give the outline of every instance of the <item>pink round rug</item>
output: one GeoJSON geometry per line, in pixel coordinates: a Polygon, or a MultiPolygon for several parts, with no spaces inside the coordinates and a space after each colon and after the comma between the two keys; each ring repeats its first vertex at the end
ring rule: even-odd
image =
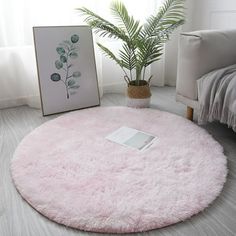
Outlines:
{"type": "Polygon", "coordinates": [[[124,107],[99,107],[69,113],[44,124],[25,137],[16,150],[11,166],[13,180],[22,197],[35,209],[50,219],[64,225],[88,231],[119,233],[136,232],[149,230],[169,225],[186,219],[206,208],[220,193],[226,180],[227,171],[226,162],[222,147],[205,131],[184,118],[166,112],[150,109],[135,109],[124,107]],[[159,138],[146,151],[140,151],[116,144],[104,138],[122,126],[125,126],[153,134],[159,138]]]}

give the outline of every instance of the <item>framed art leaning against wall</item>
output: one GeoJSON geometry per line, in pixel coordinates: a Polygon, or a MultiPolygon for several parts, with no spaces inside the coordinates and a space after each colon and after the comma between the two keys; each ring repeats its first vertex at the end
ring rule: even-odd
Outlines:
{"type": "Polygon", "coordinates": [[[33,27],[34,39],[38,73],[42,109],[43,115],[48,115],[68,111],[100,105],[97,76],[92,35],[91,29],[87,26],[49,26],[47,27],[33,27]]]}

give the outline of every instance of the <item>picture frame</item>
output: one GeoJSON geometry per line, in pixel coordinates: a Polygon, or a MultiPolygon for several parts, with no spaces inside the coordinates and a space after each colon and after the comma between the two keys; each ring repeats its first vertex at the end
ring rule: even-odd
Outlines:
{"type": "Polygon", "coordinates": [[[38,26],[33,28],[35,51],[37,66],[39,87],[40,93],[42,112],[43,116],[90,107],[99,106],[100,104],[100,100],[97,75],[94,50],[92,32],[91,28],[88,26],[38,26]]]}

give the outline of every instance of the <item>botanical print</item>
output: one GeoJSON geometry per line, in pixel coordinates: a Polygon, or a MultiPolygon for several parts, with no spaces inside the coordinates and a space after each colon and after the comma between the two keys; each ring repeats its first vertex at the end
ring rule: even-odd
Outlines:
{"type": "Polygon", "coordinates": [[[57,52],[59,57],[60,58],[55,61],[55,65],[56,69],[61,71],[59,75],[59,73],[55,73],[51,74],[50,78],[53,82],[57,82],[59,81],[63,83],[65,87],[67,100],[68,98],[69,100],[70,96],[71,95],[75,95],[77,91],[80,86],[79,85],[79,78],[81,75],[80,71],[70,71],[72,70],[74,65],[70,62],[72,61],[78,57],[78,49],[79,35],[75,34],[71,36],[70,40],[65,40],[61,43],[60,43],[56,49],[57,52]]]}

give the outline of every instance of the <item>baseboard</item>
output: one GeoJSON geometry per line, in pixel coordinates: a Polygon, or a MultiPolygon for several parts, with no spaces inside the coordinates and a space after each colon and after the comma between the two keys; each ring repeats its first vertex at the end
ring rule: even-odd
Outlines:
{"type": "Polygon", "coordinates": [[[125,83],[114,83],[112,84],[107,84],[103,85],[103,93],[120,93],[124,94],[126,92],[127,84],[125,83]]]}

